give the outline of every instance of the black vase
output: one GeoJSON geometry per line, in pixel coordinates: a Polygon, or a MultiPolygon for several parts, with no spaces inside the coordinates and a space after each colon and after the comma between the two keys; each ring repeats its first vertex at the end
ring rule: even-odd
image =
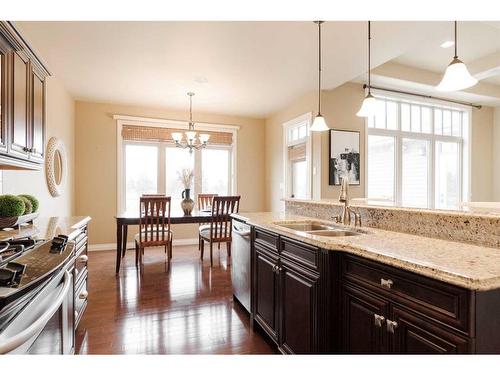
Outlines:
{"type": "Polygon", "coordinates": [[[183,211],[185,216],[190,216],[194,207],[194,202],[190,197],[190,190],[189,188],[182,191],[182,196],[181,207],[183,211]]]}

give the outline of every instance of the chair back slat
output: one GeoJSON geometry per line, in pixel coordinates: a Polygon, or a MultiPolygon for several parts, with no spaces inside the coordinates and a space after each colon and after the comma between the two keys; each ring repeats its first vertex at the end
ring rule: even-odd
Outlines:
{"type": "Polygon", "coordinates": [[[231,219],[230,214],[239,212],[239,208],[240,196],[216,196],[213,198],[212,211],[212,219],[210,225],[210,235],[212,240],[218,240],[218,241],[231,239],[232,232],[231,219]]]}
{"type": "Polygon", "coordinates": [[[170,219],[171,197],[168,197],[160,195],[145,195],[140,198],[140,212],[139,241],[142,246],[152,246],[159,245],[168,240],[168,234],[170,231],[170,219]]]}
{"type": "Polygon", "coordinates": [[[212,207],[213,199],[215,197],[219,195],[217,194],[198,194],[197,198],[198,204],[198,209],[200,210],[204,210],[209,208],[212,207]]]}

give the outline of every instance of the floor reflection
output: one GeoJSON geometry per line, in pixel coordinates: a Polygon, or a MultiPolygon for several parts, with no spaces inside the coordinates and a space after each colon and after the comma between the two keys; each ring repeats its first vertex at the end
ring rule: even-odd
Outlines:
{"type": "Polygon", "coordinates": [[[146,249],[142,273],[135,268],[135,256],[132,250],[128,252],[118,278],[114,276],[113,252],[96,252],[89,255],[89,305],[79,328],[79,337],[85,337],[77,349],[81,353],[122,353],[126,354],[141,353],[273,353],[272,348],[256,333],[250,329],[248,316],[239,305],[233,305],[230,275],[231,267],[226,258],[225,248],[214,251],[214,267],[210,268],[208,257],[201,263],[196,246],[175,247],[170,271],[165,273],[165,258],[162,249],[146,249]]]}

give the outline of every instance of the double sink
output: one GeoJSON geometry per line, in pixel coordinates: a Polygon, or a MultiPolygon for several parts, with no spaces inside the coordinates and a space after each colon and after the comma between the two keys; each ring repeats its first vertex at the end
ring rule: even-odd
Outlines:
{"type": "Polygon", "coordinates": [[[341,226],[326,224],[318,222],[310,221],[304,221],[302,222],[289,223],[283,222],[275,222],[274,224],[281,227],[293,230],[298,232],[305,233],[317,236],[328,237],[340,237],[355,236],[360,235],[365,233],[360,230],[356,230],[346,229],[345,227],[341,226]]]}

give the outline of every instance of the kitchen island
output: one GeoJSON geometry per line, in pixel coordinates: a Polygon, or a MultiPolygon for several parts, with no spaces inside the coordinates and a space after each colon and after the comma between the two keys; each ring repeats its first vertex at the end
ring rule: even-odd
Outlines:
{"type": "Polygon", "coordinates": [[[325,220],[284,213],[248,213],[234,216],[252,226],[252,306],[251,317],[255,327],[261,330],[285,353],[500,353],[500,250],[495,248],[371,228],[346,228],[325,220]],[[327,237],[285,227],[293,223],[314,223],[357,232],[356,235],[327,237]]]}

